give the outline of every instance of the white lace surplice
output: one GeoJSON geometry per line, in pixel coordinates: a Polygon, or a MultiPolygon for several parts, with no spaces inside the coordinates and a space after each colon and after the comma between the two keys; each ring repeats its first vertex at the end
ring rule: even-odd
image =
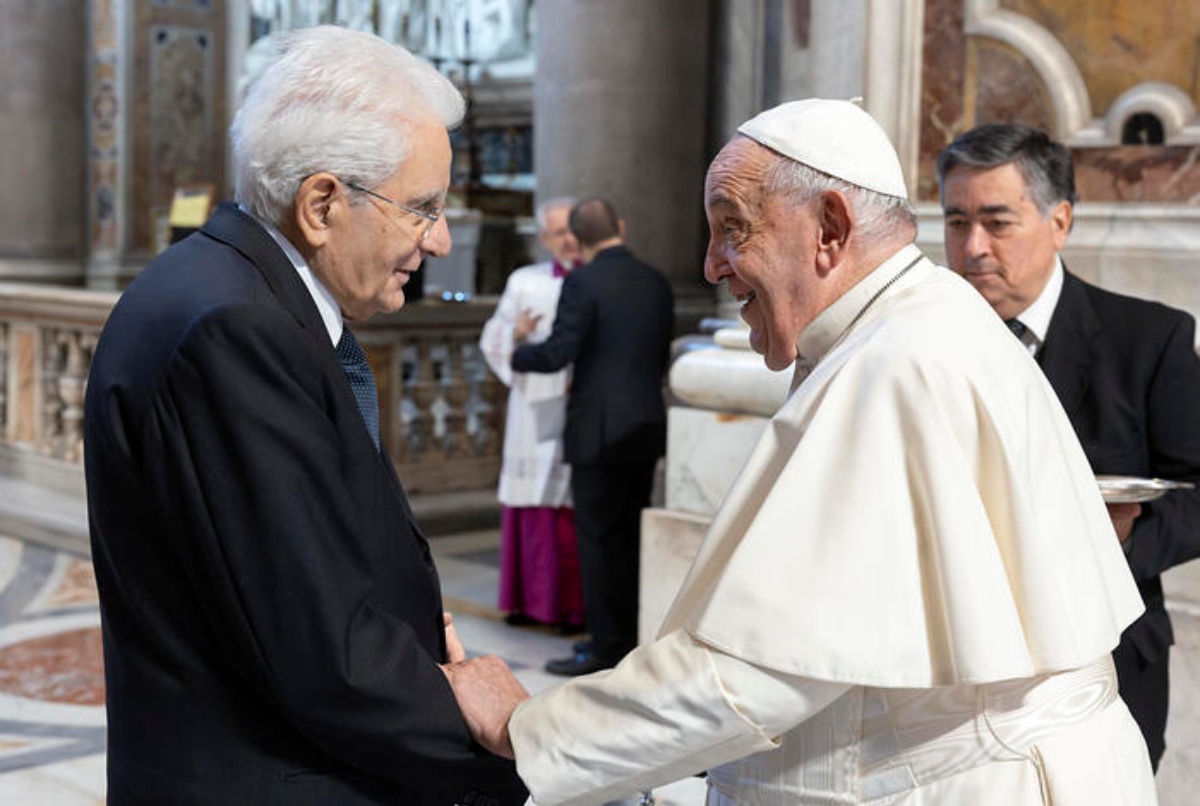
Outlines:
{"type": "Polygon", "coordinates": [[[498,494],[500,503],[512,507],[558,507],[570,505],[570,468],[562,462],[562,431],[565,420],[566,397],[570,378],[570,368],[550,374],[512,372],[510,362],[514,347],[512,334],[519,312],[526,310],[542,317],[528,341],[545,341],[551,330],[563,279],[553,277],[551,262],[545,262],[517,269],[510,276],[494,314],[484,326],[480,341],[481,350],[490,368],[510,389],[506,418],[502,464],[498,494]]]}

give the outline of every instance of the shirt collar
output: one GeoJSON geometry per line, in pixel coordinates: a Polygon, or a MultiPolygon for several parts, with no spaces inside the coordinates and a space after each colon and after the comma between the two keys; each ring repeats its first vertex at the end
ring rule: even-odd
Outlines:
{"type": "Polygon", "coordinates": [[[252,217],[271,237],[279,246],[294,267],[315,303],[332,343],[335,347],[340,340],[344,326],[343,319],[340,309],[333,295],[314,274],[303,257],[290,241],[271,223],[259,217],[240,204],[238,208],[252,217]]]}
{"type": "Polygon", "coordinates": [[[1064,281],[1064,272],[1060,256],[1055,255],[1055,264],[1050,277],[1042,291],[1032,304],[1016,317],[1037,340],[1029,346],[1032,351],[1036,350],[1045,340],[1051,320],[1061,294],[1064,281]]]}
{"type": "Polygon", "coordinates": [[[873,298],[905,268],[920,258],[922,253],[913,243],[902,248],[865,276],[817,316],[802,333],[798,345],[799,360],[811,367],[833,347],[873,298]]]}

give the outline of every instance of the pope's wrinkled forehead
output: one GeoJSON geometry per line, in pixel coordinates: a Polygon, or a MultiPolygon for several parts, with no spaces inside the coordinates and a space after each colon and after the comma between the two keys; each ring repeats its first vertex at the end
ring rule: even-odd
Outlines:
{"type": "Polygon", "coordinates": [[[705,203],[706,209],[724,205],[747,207],[757,203],[773,168],[779,158],[774,152],[740,133],[726,144],[710,164],[705,183],[705,203]]]}

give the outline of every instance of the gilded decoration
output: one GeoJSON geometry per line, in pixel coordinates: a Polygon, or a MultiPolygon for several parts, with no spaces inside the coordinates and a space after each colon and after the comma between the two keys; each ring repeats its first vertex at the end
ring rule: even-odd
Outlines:
{"type": "MultiPolygon", "coordinates": [[[[1042,128],[1059,136],[1054,96],[1026,52],[989,36],[966,34],[968,0],[927,0],[924,32],[919,173],[915,195],[921,200],[938,200],[934,163],[940,150],[959,133],[984,122],[1016,122],[1042,128]]],[[[1151,0],[1147,3],[1025,0],[1004,0],[999,4],[1005,11],[1023,15],[1057,39],[1083,77],[1094,129],[1111,106],[1129,90],[1156,82],[1180,88],[1200,106],[1200,3],[1151,0]]],[[[1112,140],[1081,144],[1068,139],[1076,166],[1081,202],[1146,202],[1200,205],[1200,152],[1195,146],[1178,144],[1113,145],[1112,140]]]]}
{"type": "Polygon", "coordinates": [[[1200,5],[1193,0],[1052,0],[1001,0],[1001,7],[1026,16],[1051,32],[1071,54],[1086,84],[1094,113],[1101,116],[1123,92],[1139,84],[1152,81],[1165,82],[1187,91],[1196,105],[1200,106],[1200,5]]]}

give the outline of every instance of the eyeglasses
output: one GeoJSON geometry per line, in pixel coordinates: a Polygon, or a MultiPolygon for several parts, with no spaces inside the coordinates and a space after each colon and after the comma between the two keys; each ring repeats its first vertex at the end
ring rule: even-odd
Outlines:
{"type": "Polygon", "coordinates": [[[428,239],[434,227],[443,214],[444,209],[437,209],[433,211],[422,210],[402,204],[352,182],[343,182],[347,187],[394,206],[399,209],[417,216],[423,219],[427,222],[417,240],[421,243],[428,239]]]}

